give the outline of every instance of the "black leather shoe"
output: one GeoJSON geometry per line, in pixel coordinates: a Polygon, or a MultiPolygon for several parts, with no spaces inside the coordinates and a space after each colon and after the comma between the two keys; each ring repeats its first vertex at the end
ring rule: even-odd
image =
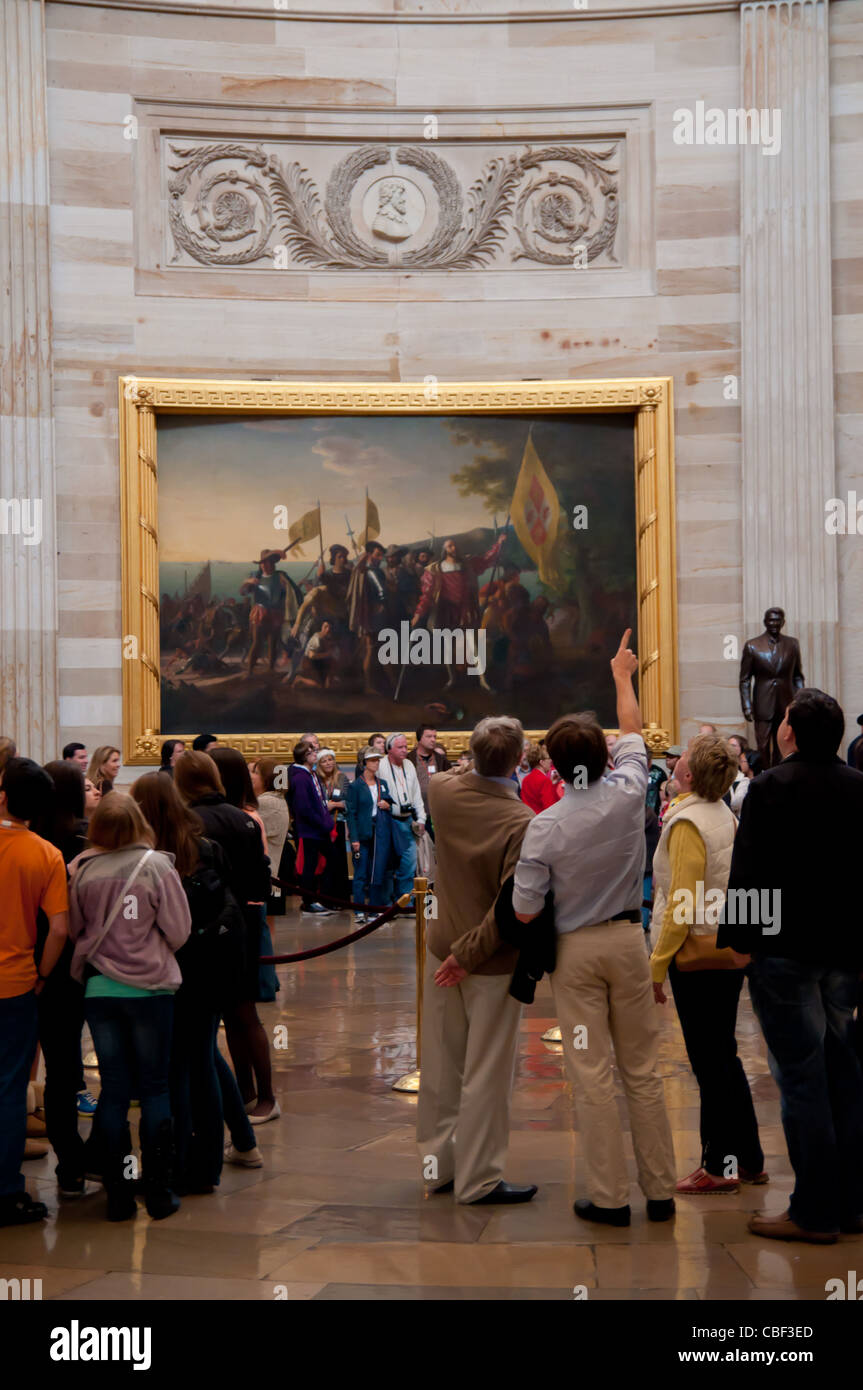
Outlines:
{"type": "Polygon", "coordinates": [[[451,1180],[436,1188],[432,1188],[428,1189],[430,1195],[434,1195],[450,1193],[454,1190],[454,1180],[451,1180]]]}
{"type": "Polygon", "coordinates": [[[631,1214],[629,1205],[617,1208],[604,1208],[594,1205],[587,1197],[575,1201],[573,1209],[576,1216],[584,1220],[610,1225],[616,1227],[629,1227],[631,1219],[631,1214]]]}
{"type": "Polygon", "coordinates": [[[482,1197],[473,1201],[469,1205],[496,1204],[508,1204],[523,1203],[531,1200],[538,1190],[535,1185],[514,1185],[501,1180],[491,1191],[482,1197]]]}
{"type": "Polygon", "coordinates": [[[647,1218],[653,1222],[664,1222],[670,1220],[675,1214],[676,1208],[674,1199],[647,1199],[647,1218]]]}

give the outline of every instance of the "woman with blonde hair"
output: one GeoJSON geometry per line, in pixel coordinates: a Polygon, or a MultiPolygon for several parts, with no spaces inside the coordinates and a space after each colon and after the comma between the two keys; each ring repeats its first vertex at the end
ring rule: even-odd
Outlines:
{"type": "Polygon", "coordinates": [[[737,819],[722,799],[734,779],[738,765],[736,754],[721,736],[709,733],[696,737],[678,761],[674,775],[681,792],[668,808],[653,862],[654,886],[652,976],[656,1002],[665,1003],[664,980],[669,977],[688,1055],[700,1092],[701,1165],[677,1185],[678,1193],[697,1195],[739,1191],[739,1181],[761,1184],[768,1180],[748,1081],[738,1055],[735,1030],[743,970],[735,967],[732,951],[716,949],[716,934],[727,888],[737,819]]]}
{"type": "Polygon", "coordinates": [[[180,1202],[172,1190],[173,1145],[169,1079],[174,997],[182,976],[174,955],[189,936],[191,921],[186,896],[170,855],[153,849],[153,834],[136,802],[128,795],[114,791],[102,798],[88,826],[89,847],[70,864],[70,937],[75,944],[69,973],[85,985],[84,1013],[92,1035],[100,1070],[99,1125],[104,1151],[104,1178],[108,1201],[108,1220],[121,1221],[134,1216],[138,1208],[125,1170],[127,1114],[134,1089],[140,1101],[145,1201],[150,1218],[161,1219],[177,1211],[180,1202]]]}
{"type": "Polygon", "coordinates": [[[333,819],[335,828],[329,847],[325,849],[326,864],[321,881],[321,890],[324,894],[346,899],[349,891],[346,827],[346,795],[349,784],[347,776],[339,770],[335,752],[332,748],[323,748],[318,751],[315,772],[321,787],[325,804],[333,819]]]}
{"type": "Polygon", "coordinates": [[[106,745],[98,747],[94,752],[86,775],[96,788],[105,796],[113,790],[113,785],[121,765],[121,753],[116,747],[106,745]]]}

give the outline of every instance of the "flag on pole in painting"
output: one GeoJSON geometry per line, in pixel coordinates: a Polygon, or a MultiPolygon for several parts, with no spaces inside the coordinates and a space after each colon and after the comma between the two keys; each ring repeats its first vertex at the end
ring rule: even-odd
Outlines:
{"type": "Polygon", "coordinates": [[[557,581],[557,554],[560,505],[556,491],[540,460],[529,435],[516,485],[511,508],[512,523],[522,546],[537,566],[538,576],[542,582],[553,586],[557,581]]]}
{"type": "Polygon", "coordinates": [[[360,547],[364,546],[367,542],[380,537],[380,522],[378,510],[376,504],[371,500],[366,492],[365,524],[358,538],[360,547]]]}
{"type": "Polygon", "coordinates": [[[322,535],[320,511],[319,503],[315,508],[303,514],[298,521],[294,522],[289,528],[288,537],[289,546],[293,548],[296,555],[302,555],[301,544],[322,535]]]}

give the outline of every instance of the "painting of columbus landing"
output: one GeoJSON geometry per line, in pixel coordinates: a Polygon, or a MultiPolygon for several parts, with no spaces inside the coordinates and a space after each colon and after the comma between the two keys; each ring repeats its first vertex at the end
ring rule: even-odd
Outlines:
{"type": "Polygon", "coordinates": [[[615,722],[608,661],[625,627],[637,628],[635,491],[632,418],[626,414],[420,416],[160,417],[158,426],[161,731],[275,734],[308,729],[347,734],[435,723],[441,730],[468,730],[486,713],[514,713],[530,729],[542,729],[567,710],[593,708],[607,727],[615,722]]]}

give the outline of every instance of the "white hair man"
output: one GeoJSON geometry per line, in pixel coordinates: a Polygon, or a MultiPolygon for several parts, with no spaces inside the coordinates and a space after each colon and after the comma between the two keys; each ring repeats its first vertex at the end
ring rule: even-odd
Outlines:
{"type": "Polygon", "coordinates": [[[385,743],[386,756],[379,766],[379,776],[388,786],[392,799],[390,812],[384,812],[384,821],[388,824],[395,883],[395,896],[412,893],[417,864],[417,838],[425,832],[426,813],[415,766],[407,758],[407,737],[403,734],[390,734],[385,743]]]}
{"type": "Polygon", "coordinates": [[[513,773],[522,755],[524,735],[520,721],[505,716],[482,719],[473,732],[470,746],[476,767],[467,773],[441,772],[431,779],[428,796],[437,842],[437,917],[429,921],[423,1007],[421,1080],[417,1120],[417,1141],[424,1176],[431,1192],[455,1191],[456,1201],[472,1204],[512,1203],[529,1201],[537,1191],[534,1185],[516,1186],[502,1180],[508,1144],[511,1091],[522,1004],[509,992],[518,951],[501,941],[494,909],[503,882],[513,874],[532,812],[520,799],[513,773]]]}

